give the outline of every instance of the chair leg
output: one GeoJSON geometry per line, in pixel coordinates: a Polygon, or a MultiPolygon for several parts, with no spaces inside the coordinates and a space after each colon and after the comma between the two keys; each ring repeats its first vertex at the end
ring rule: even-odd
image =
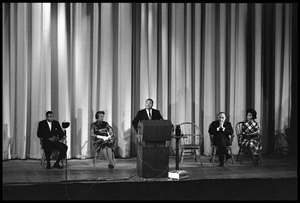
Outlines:
{"type": "Polygon", "coordinates": [[[230,149],[229,149],[232,161],[232,164],[234,164],[234,159],[231,147],[230,149]]]}
{"type": "Polygon", "coordinates": [[[237,161],[239,161],[241,150],[241,148],[240,148],[237,155],[236,160],[237,161]]]}
{"type": "MultiPolygon", "coordinates": [[[[202,166],[203,164],[201,156],[201,150],[199,148],[199,159],[202,166]]],[[[197,150],[196,149],[196,151],[197,151],[197,150]]]]}
{"type": "Polygon", "coordinates": [[[215,160],[217,148],[216,147],[212,147],[214,148],[213,153],[213,164],[215,164],[215,160]]]}
{"type": "Polygon", "coordinates": [[[45,162],[45,154],[44,150],[42,156],[41,160],[41,164],[42,168],[44,168],[45,162]]]}
{"type": "Polygon", "coordinates": [[[241,157],[241,161],[239,162],[243,163],[243,161],[245,154],[245,150],[242,150],[241,152],[240,159],[241,157]]]}
{"type": "Polygon", "coordinates": [[[238,153],[236,161],[239,161],[240,158],[240,163],[244,162],[243,161],[243,160],[245,153],[244,149],[240,148],[238,153]]]}
{"type": "Polygon", "coordinates": [[[260,163],[261,163],[261,152],[258,153],[258,158],[259,159],[255,160],[256,157],[252,151],[251,151],[253,158],[252,156],[253,162],[256,166],[257,165],[260,163]]]}
{"type": "Polygon", "coordinates": [[[259,152],[259,161],[261,164],[261,152],[259,152]]]}
{"type": "Polygon", "coordinates": [[[113,165],[115,166],[116,165],[115,162],[115,158],[114,151],[112,151],[112,155],[113,165]]]}
{"type": "MultiPolygon", "coordinates": [[[[196,164],[198,162],[197,153],[197,149],[194,149],[194,157],[196,164]]],[[[198,148],[199,152],[199,159],[201,164],[203,164],[201,158],[201,150],[199,149],[198,148]]]]}
{"type": "Polygon", "coordinates": [[[213,152],[214,148],[212,146],[212,150],[209,161],[212,162],[213,158],[213,152]]]}
{"type": "Polygon", "coordinates": [[[256,158],[252,150],[251,152],[252,161],[254,164],[255,165],[259,164],[256,162],[256,158]]]}
{"type": "Polygon", "coordinates": [[[93,166],[95,167],[97,157],[97,153],[98,153],[96,150],[94,155],[93,162],[93,166]]]}
{"type": "Polygon", "coordinates": [[[182,166],[184,155],[184,150],[181,150],[181,154],[180,157],[181,155],[180,159],[180,163],[182,166]]]}

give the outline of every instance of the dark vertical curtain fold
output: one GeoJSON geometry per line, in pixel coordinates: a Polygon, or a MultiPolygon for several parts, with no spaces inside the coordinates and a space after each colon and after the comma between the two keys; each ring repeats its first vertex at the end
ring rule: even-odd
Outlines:
{"type": "Polygon", "coordinates": [[[266,147],[268,153],[272,152],[274,144],[274,113],[274,72],[274,13],[274,4],[267,4],[263,6],[263,35],[262,39],[263,47],[262,66],[264,67],[262,72],[263,84],[262,88],[263,88],[263,115],[265,121],[264,126],[264,130],[261,134],[267,135],[267,143],[266,147]]]}
{"type": "Polygon", "coordinates": [[[297,92],[298,84],[298,28],[298,4],[294,2],[291,6],[292,11],[292,15],[290,15],[291,21],[291,26],[297,29],[292,29],[292,39],[291,41],[292,45],[291,50],[292,48],[292,57],[291,55],[292,61],[291,60],[292,66],[292,83],[291,81],[292,87],[292,93],[291,98],[292,96],[291,115],[291,124],[289,129],[287,129],[286,135],[287,135],[289,142],[288,142],[291,147],[291,154],[296,155],[297,155],[298,151],[298,119],[298,90],[297,92]]]}

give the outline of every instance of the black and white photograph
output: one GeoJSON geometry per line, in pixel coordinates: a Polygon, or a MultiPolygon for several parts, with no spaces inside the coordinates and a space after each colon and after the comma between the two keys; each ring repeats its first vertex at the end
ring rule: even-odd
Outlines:
{"type": "Polygon", "coordinates": [[[298,201],[298,8],[298,2],[289,1],[277,2],[192,2],[186,1],[176,2],[19,2],[2,2],[2,196],[2,201],[24,201],[33,200],[72,201],[101,200],[114,201],[195,201],[199,200],[218,201],[298,201]]]}

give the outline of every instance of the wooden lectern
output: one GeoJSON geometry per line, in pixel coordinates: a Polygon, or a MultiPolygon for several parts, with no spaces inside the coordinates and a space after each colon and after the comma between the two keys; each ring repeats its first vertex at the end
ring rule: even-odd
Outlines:
{"type": "Polygon", "coordinates": [[[145,120],[141,122],[141,126],[138,131],[137,138],[138,139],[137,146],[137,157],[138,175],[143,178],[153,178],[168,177],[169,165],[169,147],[166,147],[166,141],[171,140],[172,127],[172,123],[168,120],[145,120]]]}

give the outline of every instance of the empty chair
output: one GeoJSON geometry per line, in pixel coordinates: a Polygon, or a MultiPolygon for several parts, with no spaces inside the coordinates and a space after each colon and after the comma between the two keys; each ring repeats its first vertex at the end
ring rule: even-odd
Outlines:
{"type": "Polygon", "coordinates": [[[191,122],[184,122],[180,124],[179,125],[181,129],[181,135],[184,137],[180,139],[180,144],[179,148],[181,153],[180,154],[181,159],[180,161],[181,165],[183,162],[184,156],[189,155],[194,155],[194,158],[195,162],[198,162],[197,156],[199,155],[199,159],[202,165],[201,154],[201,146],[203,138],[203,137],[200,132],[199,127],[195,124],[191,122]],[[198,150],[198,155],[197,153],[198,150]]]}

